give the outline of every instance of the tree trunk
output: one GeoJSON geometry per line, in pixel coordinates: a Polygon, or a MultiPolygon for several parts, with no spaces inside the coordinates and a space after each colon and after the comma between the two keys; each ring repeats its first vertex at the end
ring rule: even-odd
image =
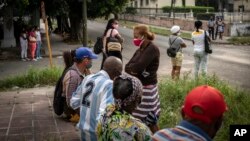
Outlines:
{"type": "Polygon", "coordinates": [[[62,31],[62,16],[56,16],[57,22],[57,28],[56,32],[61,33],[62,31]]]}
{"type": "Polygon", "coordinates": [[[70,24],[71,28],[70,33],[70,39],[74,41],[78,41],[82,38],[80,38],[81,32],[82,31],[81,28],[81,22],[80,18],[77,18],[73,16],[71,16],[70,19],[70,24]]]}

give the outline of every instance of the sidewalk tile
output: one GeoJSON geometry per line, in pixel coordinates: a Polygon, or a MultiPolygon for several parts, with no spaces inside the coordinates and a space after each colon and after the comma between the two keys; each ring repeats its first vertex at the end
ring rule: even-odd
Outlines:
{"type": "Polygon", "coordinates": [[[2,136],[6,135],[7,130],[7,126],[6,128],[2,128],[1,126],[0,132],[0,136],[2,136]]]}
{"type": "Polygon", "coordinates": [[[15,98],[13,97],[0,97],[0,101],[1,101],[0,105],[13,105],[15,101],[15,98]]]}
{"type": "Polygon", "coordinates": [[[23,93],[21,92],[17,94],[16,93],[16,98],[31,98],[33,95],[33,93],[25,93],[27,92],[23,93]]]}
{"type": "Polygon", "coordinates": [[[32,114],[32,104],[16,104],[14,110],[14,114],[13,115],[14,117],[25,116],[31,116],[32,114]]]}
{"type": "Polygon", "coordinates": [[[9,124],[10,118],[0,118],[0,127],[3,128],[7,128],[9,124]]]}
{"type": "Polygon", "coordinates": [[[33,135],[11,135],[7,137],[7,141],[33,141],[33,135]]]}
{"type": "Polygon", "coordinates": [[[63,141],[80,141],[80,132],[61,132],[61,136],[63,141]]]}
{"type": "Polygon", "coordinates": [[[4,118],[10,118],[10,117],[12,113],[12,105],[7,105],[9,106],[4,105],[0,105],[1,112],[0,113],[0,117],[2,118],[6,117],[4,118]]]}
{"type": "Polygon", "coordinates": [[[58,132],[56,126],[53,126],[46,125],[42,126],[35,126],[34,129],[35,133],[39,134],[43,133],[44,134],[45,133],[49,133],[54,132],[52,133],[58,132]]]}
{"type": "Polygon", "coordinates": [[[51,119],[47,120],[34,120],[34,127],[38,127],[47,126],[55,126],[55,122],[54,119],[51,119]]]}
{"type": "Polygon", "coordinates": [[[60,134],[58,133],[45,133],[43,134],[35,134],[35,141],[59,141],[60,139],[60,134]]]}
{"type": "Polygon", "coordinates": [[[23,117],[13,117],[11,124],[11,127],[31,127],[32,125],[32,117],[30,116],[27,116],[23,117]]]}
{"type": "Polygon", "coordinates": [[[17,97],[19,98],[16,98],[15,104],[30,104],[34,103],[34,101],[32,97],[26,98],[28,97],[23,98],[17,97]]]}
{"type": "Polygon", "coordinates": [[[8,138],[5,136],[1,136],[0,134],[0,141],[4,141],[8,138]]]}
{"type": "Polygon", "coordinates": [[[15,126],[14,128],[10,128],[9,131],[9,135],[19,135],[17,134],[22,135],[27,135],[32,134],[32,129],[33,131],[32,127],[18,127],[16,128],[15,126]]]}

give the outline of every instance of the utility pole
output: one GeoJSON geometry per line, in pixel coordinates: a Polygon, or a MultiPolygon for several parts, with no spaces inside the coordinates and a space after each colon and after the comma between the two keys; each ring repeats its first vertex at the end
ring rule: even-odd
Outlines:
{"type": "Polygon", "coordinates": [[[82,42],[84,47],[87,47],[88,40],[87,37],[87,2],[86,1],[88,0],[82,0],[82,13],[83,27],[82,37],[83,35],[82,39],[83,37],[82,42]]]}

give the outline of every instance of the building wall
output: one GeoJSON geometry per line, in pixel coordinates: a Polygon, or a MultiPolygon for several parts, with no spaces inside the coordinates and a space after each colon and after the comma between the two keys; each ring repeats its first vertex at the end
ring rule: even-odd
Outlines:
{"type": "Polygon", "coordinates": [[[239,13],[239,7],[240,5],[244,5],[244,11],[248,11],[249,13],[250,9],[250,0],[234,0],[234,11],[238,11],[239,13]]]}
{"type": "MultiPolygon", "coordinates": [[[[165,6],[171,6],[171,0],[135,0],[132,2],[133,7],[136,7],[136,4],[134,3],[137,3],[137,8],[161,8],[165,6]]],[[[186,0],[186,6],[195,6],[195,0],[186,0]]],[[[176,0],[175,6],[182,6],[182,0],[176,0]]]]}

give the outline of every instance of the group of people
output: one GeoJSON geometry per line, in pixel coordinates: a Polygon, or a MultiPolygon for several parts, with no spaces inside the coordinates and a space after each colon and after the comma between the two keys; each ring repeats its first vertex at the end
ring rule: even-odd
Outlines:
{"type": "MultiPolygon", "coordinates": [[[[63,83],[63,97],[65,97],[64,110],[63,117],[72,122],[77,122],[77,126],[81,132],[81,141],[92,141],[101,140],[105,141],[116,140],[127,140],[148,141],[153,140],[157,141],[170,140],[212,140],[221,125],[224,113],[227,109],[223,96],[220,91],[212,87],[204,85],[196,87],[187,94],[181,110],[183,120],[177,127],[166,129],[160,129],[158,125],[161,110],[158,89],[157,73],[159,65],[160,53],[159,49],[153,42],[155,37],[146,25],[140,24],[134,27],[133,32],[133,43],[138,49],[123,69],[122,52],[110,52],[108,47],[109,37],[116,37],[121,44],[123,40],[118,31],[118,21],[112,18],[108,23],[104,36],[103,62],[100,71],[96,73],[91,73],[92,60],[97,59],[97,55],[92,52],[92,50],[86,47],[81,47],[69,52],[64,52],[64,59],[65,65],[63,83]]],[[[181,49],[187,46],[179,36],[180,28],[176,26],[171,29],[172,35],[169,42],[174,42],[171,40],[177,40],[175,44],[180,44],[181,49]]],[[[197,29],[193,34],[194,46],[198,40],[195,36],[201,36],[207,33],[201,29],[201,24],[197,21],[195,24],[197,29]]],[[[178,64],[183,55],[180,48],[180,53],[176,57],[172,59],[173,64],[178,64]]],[[[180,67],[173,67],[173,77],[178,76],[180,71],[180,67]]]]}
{"type": "MultiPolygon", "coordinates": [[[[203,25],[201,21],[195,21],[194,26],[197,29],[191,34],[191,38],[193,45],[194,51],[193,49],[194,63],[195,61],[194,68],[194,75],[196,80],[199,76],[199,72],[201,71],[201,75],[204,76],[206,76],[207,72],[208,58],[208,53],[205,52],[205,37],[207,38],[208,42],[211,42],[211,39],[208,32],[202,29],[202,25],[203,25]]],[[[172,34],[169,38],[169,46],[176,49],[176,56],[171,58],[172,65],[172,69],[171,74],[173,80],[179,79],[181,68],[184,56],[182,49],[186,47],[188,47],[187,46],[183,39],[179,36],[181,32],[181,30],[180,26],[174,25],[170,30],[172,34]]]]}
{"type": "Polygon", "coordinates": [[[223,22],[222,18],[216,18],[216,19],[215,21],[213,17],[210,17],[210,18],[207,25],[208,26],[209,36],[211,38],[213,39],[211,40],[216,40],[218,35],[219,35],[219,39],[223,40],[221,39],[223,39],[223,35],[225,27],[225,23],[223,22]]]}
{"type": "Polygon", "coordinates": [[[32,27],[28,30],[27,31],[24,27],[22,30],[19,39],[20,39],[21,53],[21,60],[24,61],[29,61],[29,60],[33,61],[37,61],[38,59],[42,59],[41,52],[41,48],[42,44],[41,35],[39,27],[35,26],[33,27],[32,27]],[[28,58],[28,49],[29,51],[30,58],[28,58]]]}

